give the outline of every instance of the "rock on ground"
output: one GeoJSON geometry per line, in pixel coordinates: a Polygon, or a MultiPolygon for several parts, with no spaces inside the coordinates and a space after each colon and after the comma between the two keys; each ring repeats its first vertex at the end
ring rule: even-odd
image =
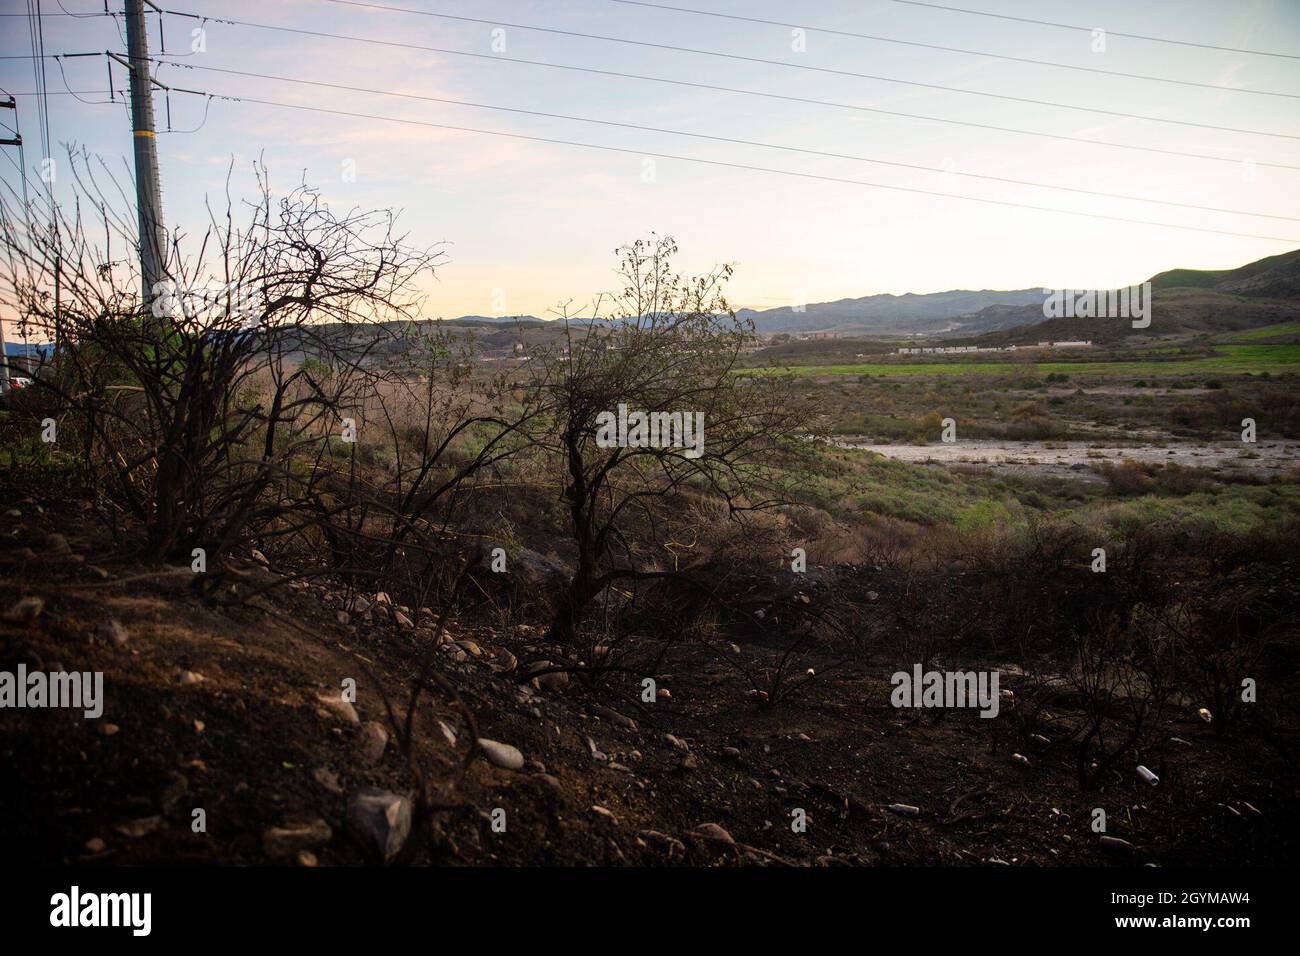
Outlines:
{"type": "Polygon", "coordinates": [[[375,764],[382,758],[389,740],[388,732],[382,725],[374,721],[368,721],[361,727],[360,744],[362,759],[368,764],[375,764]]]}
{"type": "Polygon", "coordinates": [[[367,787],[355,791],[349,800],[347,810],[348,827],[361,843],[368,855],[385,863],[391,862],[401,850],[409,836],[412,820],[411,804],[407,798],[384,790],[367,787]]]}
{"type": "Polygon", "coordinates": [[[480,748],[490,762],[499,767],[511,770],[521,770],[524,765],[524,759],[522,753],[514,746],[483,738],[479,738],[477,742],[480,748]]]}
{"type": "Polygon", "coordinates": [[[333,835],[331,828],[323,819],[317,819],[308,823],[267,829],[263,834],[263,849],[267,856],[273,859],[285,859],[298,856],[300,852],[318,847],[329,842],[333,835]]]}
{"type": "Polygon", "coordinates": [[[317,698],[319,704],[329,713],[342,719],[347,723],[360,724],[360,719],[355,709],[351,703],[343,699],[341,695],[335,695],[319,694],[317,698]]]}
{"type": "Polygon", "coordinates": [[[20,599],[5,614],[6,620],[19,623],[30,623],[40,616],[44,609],[44,599],[38,596],[29,596],[20,599]]]}

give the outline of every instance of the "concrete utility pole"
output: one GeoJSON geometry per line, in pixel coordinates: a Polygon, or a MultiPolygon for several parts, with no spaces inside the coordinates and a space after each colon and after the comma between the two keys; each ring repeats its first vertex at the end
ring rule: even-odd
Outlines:
{"type": "MultiPolygon", "coordinates": [[[[9,391],[10,381],[6,340],[4,334],[4,320],[0,315],[0,395],[9,391]]],[[[4,108],[14,110],[14,138],[0,138],[0,145],[15,146],[21,146],[22,140],[18,130],[16,102],[12,96],[0,102],[0,108],[4,108]]],[[[25,182],[26,170],[20,167],[20,177],[22,181],[25,195],[25,182]]]]}
{"type": "Polygon", "coordinates": [[[8,363],[7,347],[4,334],[4,322],[3,317],[0,317],[0,395],[8,392],[10,384],[10,377],[8,363]]]}
{"type": "Polygon", "coordinates": [[[165,276],[166,235],[162,214],[152,95],[153,81],[149,71],[148,48],[144,10],[145,0],[124,0],[130,74],[130,87],[142,286],[142,297],[146,302],[153,297],[155,286],[165,276]]]}

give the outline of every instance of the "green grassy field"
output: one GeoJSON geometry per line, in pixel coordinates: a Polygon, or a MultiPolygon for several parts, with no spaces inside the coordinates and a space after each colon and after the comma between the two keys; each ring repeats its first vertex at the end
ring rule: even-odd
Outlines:
{"type": "Polygon", "coordinates": [[[957,358],[951,360],[915,363],[876,362],[752,370],[763,373],[806,375],[934,376],[1003,375],[1035,376],[1062,373],[1077,377],[1103,377],[1146,378],[1175,375],[1219,375],[1300,372],[1300,344],[1270,345],[1218,345],[1215,355],[1195,359],[1152,361],[991,362],[957,358]]]}
{"type": "Polygon", "coordinates": [[[1223,481],[1188,491],[1155,482],[1150,492],[1120,493],[1102,483],[1085,484],[1077,480],[1024,474],[967,472],[894,460],[863,449],[825,449],[801,481],[808,500],[843,518],[860,516],[896,518],[924,526],[945,526],[960,532],[1000,527],[1005,529],[1023,527],[1032,516],[1057,516],[1099,530],[1159,523],[1168,528],[1210,528],[1244,533],[1289,518],[1300,519],[1300,487],[1290,481],[1256,485],[1223,481]]]}
{"type": "Polygon", "coordinates": [[[1237,334],[1233,337],[1235,341],[1240,341],[1244,342],[1265,340],[1279,336],[1300,334],[1300,323],[1286,323],[1263,328],[1255,329],[1237,334]]]}

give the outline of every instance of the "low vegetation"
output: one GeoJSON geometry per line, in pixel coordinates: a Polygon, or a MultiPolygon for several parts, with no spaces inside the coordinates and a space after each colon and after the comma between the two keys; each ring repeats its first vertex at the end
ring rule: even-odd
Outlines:
{"type": "Polygon", "coordinates": [[[91,667],[108,673],[112,732],[0,715],[0,747],[24,769],[24,787],[3,793],[0,814],[23,828],[17,854],[36,859],[279,861],[283,830],[319,816],[307,857],[332,862],[1006,862],[1279,862],[1294,852],[1299,496],[1295,474],[1103,458],[1063,474],[898,460],[830,442],[831,434],[884,443],[935,444],[950,417],[963,441],[1231,441],[1249,416],[1270,441],[1300,438],[1295,344],[1240,344],[1066,362],[870,362],[753,369],[753,333],[722,298],[729,270],[679,277],[671,240],[652,237],[620,250],[621,290],[510,364],[481,362],[470,339],[425,327],[418,280],[439,266],[438,250],[411,248],[387,214],[334,213],[306,186],[276,198],[266,184],[245,228],[216,216],[201,257],[172,256],[175,298],[133,292],[137,277],[93,237],[133,238],[95,191],[54,237],[5,208],[7,306],[59,346],[0,420],[11,538],[3,566],[3,660],[91,667]],[[889,677],[917,666],[1003,674],[1001,716],[891,707],[889,677]],[[409,825],[395,842],[356,823],[357,794],[407,809],[409,825]],[[627,410],[679,419],[658,444],[608,429],[627,410]],[[1095,805],[1109,806],[1130,847],[1114,858],[1086,823],[1095,805]],[[187,806],[224,810],[219,839],[184,828],[187,806]],[[507,805],[517,839],[493,842],[490,809],[507,805]],[[786,825],[792,806],[808,811],[820,829],[810,842],[786,825]],[[363,692],[337,699],[348,678],[363,692]]]}

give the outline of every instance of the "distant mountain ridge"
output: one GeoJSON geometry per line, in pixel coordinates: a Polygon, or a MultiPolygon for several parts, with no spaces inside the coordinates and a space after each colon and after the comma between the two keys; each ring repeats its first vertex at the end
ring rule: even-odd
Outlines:
{"type": "Polygon", "coordinates": [[[880,294],[825,303],[810,303],[798,309],[792,306],[763,310],[743,309],[736,312],[739,317],[752,319],[759,332],[849,331],[873,334],[891,334],[954,331],[962,326],[961,319],[971,317],[990,307],[1005,306],[1024,306],[1042,302],[1042,287],[1017,290],[955,290],[925,294],[880,294]]]}
{"type": "MultiPolygon", "coordinates": [[[[737,317],[752,320],[759,333],[843,332],[869,336],[924,335],[967,336],[1004,333],[1042,324],[1045,338],[1109,337],[1117,328],[1114,321],[1090,319],[1045,319],[1043,314],[1044,286],[1014,290],[954,290],[932,293],[882,294],[761,310],[746,308],[737,311],[737,317]]],[[[1158,304],[1169,311],[1167,328],[1246,328],[1292,312],[1289,303],[1242,302],[1246,300],[1300,300],[1300,249],[1227,270],[1172,269],[1149,278],[1158,304]]],[[[534,316],[471,316],[448,320],[452,324],[497,326],[546,322],[534,316]]]]}
{"type": "MultiPolygon", "coordinates": [[[[742,309],[736,314],[752,319],[760,332],[793,332],[835,331],[871,335],[904,335],[911,334],[965,336],[1010,333],[1009,340],[1113,337],[1120,327],[1114,320],[1064,318],[1047,320],[1043,313],[1044,287],[1017,290],[956,290],[931,294],[877,295],[806,305],[800,312],[791,307],[763,310],[742,309]]],[[[1152,332],[1247,328],[1289,318],[1300,309],[1300,249],[1227,270],[1173,269],[1150,277],[1155,304],[1165,320],[1152,332]]]]}
{"type": "Polygon", "coordinates": [[[1157,290],[1179,288],[1208,288],[1221,293],[1260,297],[1287,298],[1300,296],[1300,249],[1256,261],[1233,270],[1202,270],[1176,269],[1161,273],[1151,278],[1152,287],[1157,290]]]}
{"type": "MultiPolygon", "coordinates": [[[[1151,326],[1142,333],[1152,335],[1204,332],[1236,331],[1300,320],[1300,249],[1227,270],[1173,269],[1152,276],[1151,326]]],[[[977,324],[989,327],[979,338],[989,344],[1021,344],[1045,340],[1090,339],[1099,342],[1114,342],[1132,333],[1131,324],[1121,319],[1064,317],[1045,320],[1041,307],[1008,308],[991,307],[975,318],[977,324]]]]}

